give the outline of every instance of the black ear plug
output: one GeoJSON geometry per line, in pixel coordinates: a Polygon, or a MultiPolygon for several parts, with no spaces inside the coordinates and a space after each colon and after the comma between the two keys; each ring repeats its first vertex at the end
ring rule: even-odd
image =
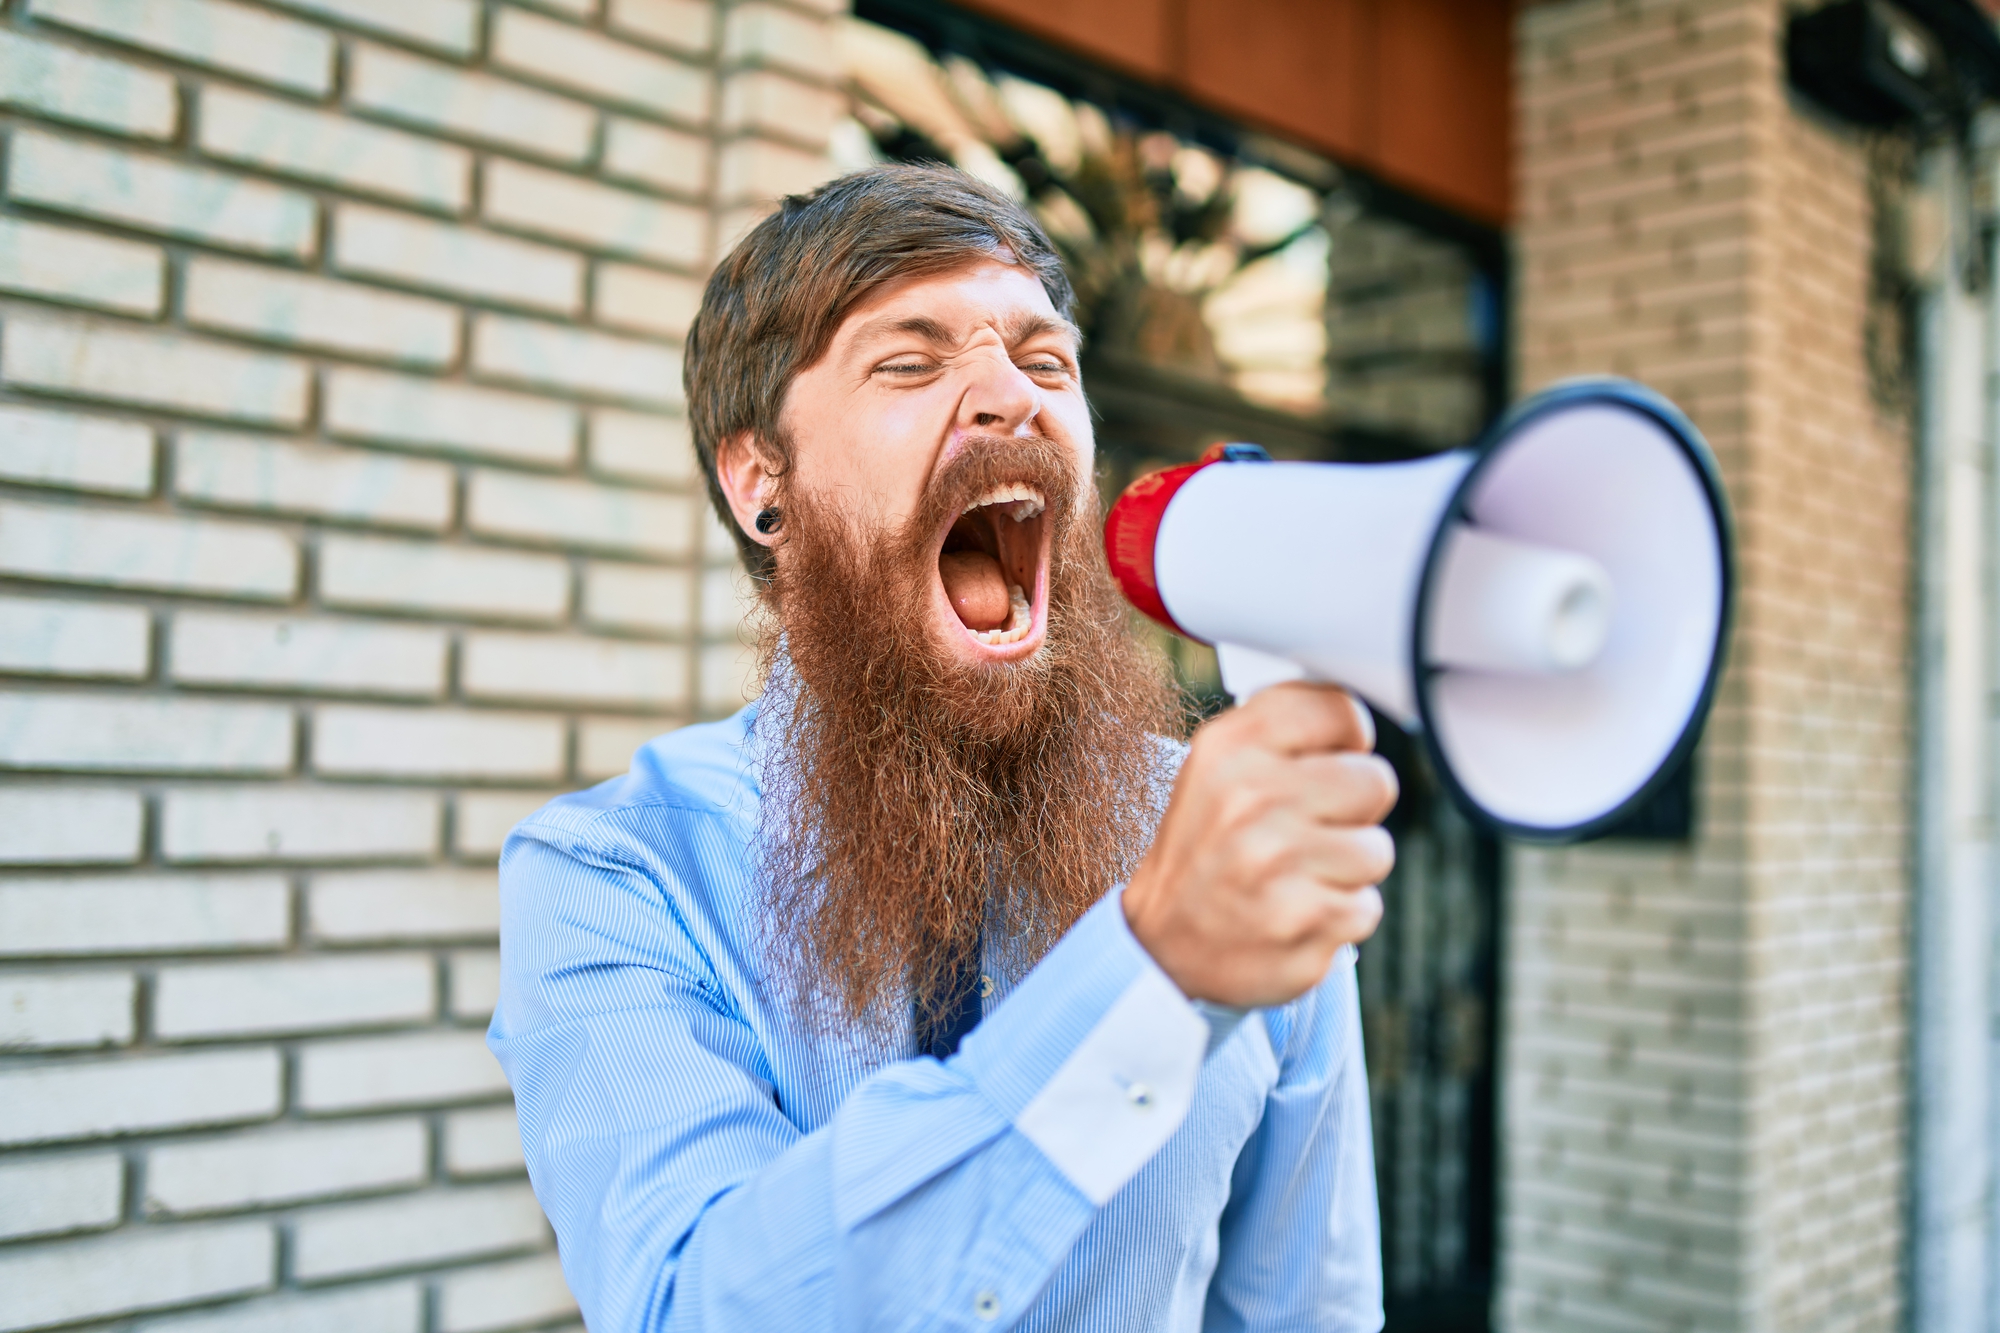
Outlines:
{"type": "Polygon", "coordinates": [[[782,520],[781,510],[775,507],[762,509],[755,518],[755,527],[759,533],[768,535],[776,531],[780,527],[782,520]]]}

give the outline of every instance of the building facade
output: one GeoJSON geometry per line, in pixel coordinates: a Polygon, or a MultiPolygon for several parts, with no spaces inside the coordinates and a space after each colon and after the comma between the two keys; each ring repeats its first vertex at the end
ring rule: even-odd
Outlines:
{"type": "Polygon", "coordinates": [[[776,197],[876,156],[935,153],[986,169],[1061,85],[1072,160],[1171,162],[1224,136],[1243,151],[1175,166],[1170,194],[1211,168],[1261,189],[1271,226],[1239,215],[1234,289],[1162,280],[1153,306],[1208,337],[1113,345],[1091,373],[1117,468],[1143,467],[1246,419],[1283,449],[1451,445],[1510,396],[1579,372],[1631,375],[1675,398],[1715,446],[1736,513],[1740,590],[1731,664],[1694,768],[1692,825],[1673,836],[1504,853],[1446,815],[1414,834],[1391,925],[1363,962],[1395,1285],[1453,1278],[1458,1303],[1406,1309],[1392,1329],[1696,1333],[1993,1328],[1988,1083],[1912,1099],[1915,1058],[1959,1070],[1990,1057],[1986,895],[1992,747],[1942,738],[1986,733],[1991,424],[1962,247],[1963,170],[1905,137],[1845,128],[1787,87],[1784,0],[1080,0],[1065,6],[863,0],[860,47],[841,0],[7,0],[0,8],[0,1329],[449,1333],[577,1327],[483,1032],[496,981],[494,863],[508,826],[552,794],[618,773],[647,736],[737,707],[751,684],[733,547],[706,512],[681,413],[679,348],[709,266],[776,197]],[[1928,416],[1923,352],[1958,366],[1949,411],[1928,416]],[[1236,398],[1186,388],[1189,345],[1236,398]],[[1964,1050],[1923,1056],[1922,1032],[1950,1030],[1964,1050]],[[1923,949],[1959,938],[1956,972],[1923,949]],[[1939,900],[1939,857],[1965,882],[1939,900]]]}
{"type": "Polygon", "coordinates": [[[708,516],[682,419],[679,348],[709,263],[771,198],[823,179],[831,102],[827,5],[685,0],[489,4],[474,0],[14,0],[0,15],[0,864],[0,1326],[438,1333],[564,1325],[575,1316],[522,1163],[506,1085],[482,1038],[496,983],[494,862],[508,825],[557,791],[623,771],[634,746],[665,727],[734,710],[747,687],[733,549],[708,516]]]}

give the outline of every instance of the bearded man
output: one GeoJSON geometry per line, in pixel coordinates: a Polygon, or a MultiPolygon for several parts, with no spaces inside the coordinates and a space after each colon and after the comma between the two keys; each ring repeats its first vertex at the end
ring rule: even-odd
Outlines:
{"type": "Polygon", "coordinates": [[[628,776],[556,801],[515,829],[502,856],[502,987],[489,1041],[513,1082],[531,1180],[559,1238],[563,1269],[593,1333],[812,1329],[1375,1330],[1382,1321],[1373,1168],[1351,949],[1373,931],[1394,849],[1378,823],[1396,798],[1363,709],[1331,688],[1279,686],[1173,744],[1174,695],[1129,633],[1098,544],[1091,425],[1062,265],[1032,218],[1001,194],[945,168],[880,167],[785,201],[717,269],[688,342],[684,372],[695,444],[718,513],[738,538],[765,611],[762,699],[726,721],[680,729],[642,748],[628,776]]]}

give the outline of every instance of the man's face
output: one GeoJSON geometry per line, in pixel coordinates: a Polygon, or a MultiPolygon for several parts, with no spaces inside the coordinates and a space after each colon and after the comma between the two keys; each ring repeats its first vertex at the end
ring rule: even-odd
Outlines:
{"type": "Polygon", "coordinates": [[[828,1012],[887,1021],[915,1000],[933,1017],[983,934],[1030,963],[1136,862],[1154,822],[1160,754],[1153,738],[1173,725],[1172,693],[1128,627],[1098,544],[1088,410],[1078,381],[1075,338],[1029,270],[988,260],[882,288],[845,318],[823,358],[792,381],[781,422],[792,464],[785,476],[768,476],[747,439],[724,442],[717,475],[746,533],[762,506],[781,507],[770,580],[762,587],[761,666],[767,683],[756,723],[763,740],[760,858],[770,921],[784,924],[772,964],[801,990],[837,1001],[828,1012]]]}
{"type": "MultiPolygon", "coordinates": [[[[914,278],[886,286],[847,314],[824,357],[796,377],[786,399],[783,422],[793,445],[793,470],[785,482],[845,519],[859,541],[881,540],[902,532],[924,510],[923,499],[939,475],[966,449],[991,448],[995,437],[1044,438],[1060,446],[1073,462],[1071,496],[1080,495],[1091,468],[1093,441],[1078,369],[1075,329],[1059,316],[1031,270],[996,260],[981,260],[944,274],[914,278]]],[[[1046,494],[1025,475],[986,487],[963,511],[944,515],[926,537],[935,556],[926,626],[938,645],[966,664],[1020,662],[1038,652],[1046,639],[1051,535],[1046,494]]]]}

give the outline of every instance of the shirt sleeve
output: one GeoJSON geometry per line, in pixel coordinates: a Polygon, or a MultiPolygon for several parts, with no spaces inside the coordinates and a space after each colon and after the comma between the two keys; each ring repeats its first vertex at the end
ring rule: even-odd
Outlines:
{"type": "Polygon", "coordinates": [[[1131,935],[1115,891],[1091,910],[943,1064],[927,1058],[893,1062],[858,1084],[823,1126],[805,1135],[783,1114],[752,1026],[722,997],[665,884],[609,849],[516,836],[502,861],[502,991],[489,1040],[514,1085],[531,1180],[558,1236],[565,1274],[593,1333],[664,1330],[979,1329],[1010,1325],[1032,1304],[1102,1205],[1161,1148],[1188,1112],[1209,1029],[1131,935]]]}
{"type": "Polygon", "coordinates": [[[1352,948],[1348,948],[1316,989],[1287,1009],[1278,1084],[1268,1098],[1263,1119],[1237,1159],[1228,1205],[1219,1224],[1220,1258],[1209,1287],[1204,1333],[1242,1333],[1309,1328],[1334,1333],[1376,1333],[1383,1325],[1381,1258],[1371,1121],[1352,948]]]}

